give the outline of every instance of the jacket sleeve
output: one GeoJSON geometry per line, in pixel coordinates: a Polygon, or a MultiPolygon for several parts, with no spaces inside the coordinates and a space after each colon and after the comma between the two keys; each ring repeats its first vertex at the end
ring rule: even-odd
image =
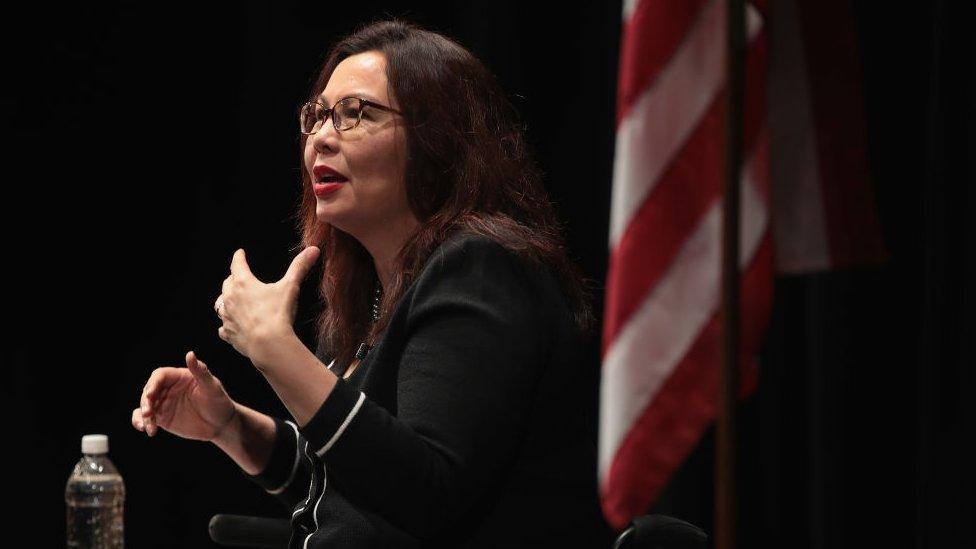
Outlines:
{"type": "Polygon", "coordinates": [[[310,474],[307,458],[301,454],[305,444],[295,423],[273,417],[276,428],[274,444],[268,463],[263,471],[256,475],[244,474],[291,510],[300,501],[307,499],[309,491],[310,474]]]}
{"type": "MultiPolygon", "coordinates": [[[[275,426],[275,437],[269,460],[262,472],[254,476],[242,471],[247,478],[275,497],[291,511],[299,502],[308,499],[311,477],[309,466],[309,460],[305,454],[307,442],[301,434],[295,423],[272,416],[275,426]]],[[[331,369],[335,362],[317,349],[316,356],[331,369]]]]}
{"type": "Polygon", "coordinates": [[[537,320],[527,270],[518,259],[499,245],[481,236],[446,242],[432,256],[407,298],[406,331],[398,373],[396,416],[341,380],[313,418],[301,430],[311,450],[321,456],[349,501],[360,505],[414,536],[427,539],[473,509],[499,482],[512,462],[519,443],[545,351],[545,328],[537,320]]]}

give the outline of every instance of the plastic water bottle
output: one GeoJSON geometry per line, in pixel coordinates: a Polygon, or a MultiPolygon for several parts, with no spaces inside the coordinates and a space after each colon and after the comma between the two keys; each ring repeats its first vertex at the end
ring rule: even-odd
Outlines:
{"type": "Polygon", "coordinates": [[[104,435],[85,435],[82,439],[82,457],[75,466],[66,486],[65,495],[67,510],[67,548],[120,549],[124,548],[123,515],[125,490],[123,481],[115,466],[108,458],[108,437],[104,435]]]}

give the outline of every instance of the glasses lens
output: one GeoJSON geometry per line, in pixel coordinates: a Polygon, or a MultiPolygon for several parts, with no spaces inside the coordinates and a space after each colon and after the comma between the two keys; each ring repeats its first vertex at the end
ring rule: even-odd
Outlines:
{"type": "Polygon", "coordinates": [[[314,102],[310,102],[303,106],[300,115],[300,123],[301,131],[306,134],[316,133],[321,128],[323,116],[325,109],[322,105],[314,102]]]}
{"type": "Polygon", "coordinates": [[[354,127],[358,124],[361,110],[360,100],[356,98],[347,98],[338,102],[334,108],[333,114],[336,126],[338,130],[342,131],[350,129],[354,127]]]}

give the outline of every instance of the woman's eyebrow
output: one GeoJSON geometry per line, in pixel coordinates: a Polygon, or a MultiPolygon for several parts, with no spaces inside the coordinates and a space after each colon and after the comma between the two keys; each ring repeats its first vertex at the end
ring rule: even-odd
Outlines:
{"type": "MultiPolygon", "coordinates": [[[[338,100],[353,97],[361,98],[369,100],[374,102],[381,103],[381,101],[377,98],[371,94],[366,92],[354,92],[340,95],[338,100]]],[[[323,93],[317,97],[323,103],[331,106],[334,102],[330,102],[323,93]]]]}

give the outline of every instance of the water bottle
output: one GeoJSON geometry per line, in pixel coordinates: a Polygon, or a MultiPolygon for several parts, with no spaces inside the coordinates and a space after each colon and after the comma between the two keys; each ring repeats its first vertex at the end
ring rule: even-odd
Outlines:
{"type": "Polygon", "coordinates": [[[82,439],[82,457],[75,466],[66,486],[65,497],[67,508],[67,548],[120,549],[124,548],[123,525],[123,514],[125,491],[123,481],[115,466],[108,458],[108,437],[104,435],[85,435],[82,439]]]}

